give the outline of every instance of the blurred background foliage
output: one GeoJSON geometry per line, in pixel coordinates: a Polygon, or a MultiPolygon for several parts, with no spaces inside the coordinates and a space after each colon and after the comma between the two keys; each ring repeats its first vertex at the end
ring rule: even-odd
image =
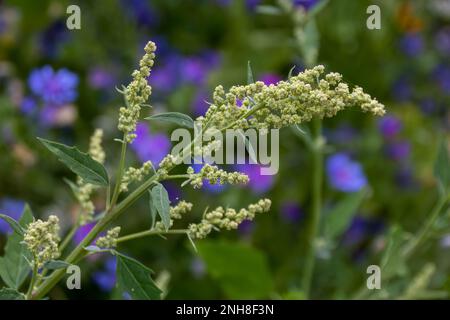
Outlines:
{"type": "MultiPolygon", "coordinates": [[[[156,65],[149,80],[153,87],[148,114],[164,111],[180,111],[196,117],[205,111],[214,86],[246,83],[246,61],[251,61],[255,78],[270,83],[286,78],[291,68],[298,72],[307,65],[298,49],[292,19],[280,9],[275,0],[163,0],[41,1],[11,0],[0,2],[0,210],[12,216],[20,215],[24,203],[29,203],[39,216],[57,214],[67,229],[77,210],[76,204],[62,178],[73,176],[35,141],[40,136],[86,149],[93,129],[100,126],[106,132],[107,166],[112,172],[118,161],[119,145],[112,140],[119,137],[116,127],[118,108],[124,103],[115,88],[127,83],[147,41],[154,40],[158,46],[156,65]],[[66,6],[77,3],[81,9],[81,30],[66,29],[66,6]]],[[[317,32],[313,34],[320,43],[317,60],[329,70],[342,73],[346,81],[360,86],[387,106],[388,114],[378,121],[353,109],[323,122],[328,144],[323,220],[317,246],[318,261],[312,288],[313,298],[353,298],[365,286],[367,265],[380,263],[393,227],[399,225],[405,238],[423,224],[437,198],[433,167],[439,139],[448,142],[450,123],[450,0],[413,1],[332,0],[316,16],[317,32]],[[381,31],[366,28],[367,8],[372,3],[381,7],[381,31]],[[363,179],[360,186],[351,190],[344,186],[356,176],[363,179]],[[347,160],[336,169],[336,155],[347,160]]],[[[251,185],[245,189],[207,187],[199,192],[173,183],[166,184],[174,203],[182,198],[194,203],[195,213],[191,219],[198,219],[205,208],[222,204],[237,207],[244,206],[263,196],[273,200],[273,208],[270,213],[242,226],[235,232],[224,232],[198,242],[198,255],[184,237],[146,238],[124,244],[120,250],[138,258],[155,271],[155,277],[166,290],[167,298],[302,298],[301,281],[305,221],[310,210],[310,159],[300,132],[294,129],[281,131],[280,172],[274,177],[261,177],[252,165],[239,168],[250,173],[251,185]]],[[[408,263],[400,261],[394,272],[397,277],[384,284],[379,297],[398,297],[406,294],[409,286],[424,277],[422,268],[430,262],[432,271],[424,283],[442,298],[449,293],[450,229],[448,209],[433,229],[433,234],[408,263]]],[[[114,260],[106,256],[97,256],[83,264],[83,291],[56,289],[52,295],[59,298],[120,298],[114,291],[114,260]]],[[[151,160],[157,163],[169,150],[169,126],[143,123],[139,126],[141,135],[128,159],[129,164],[151,160]]],[[[117,222],[123,226],[123,234],[141,230],[151,224],[147,200],[143,199],[117,222]]],[[[292,1],[295,10],[312,12],[321,1],[292,1]]],[[[9,229],[0,224],[0,249],[9,229]]],[[[96,200],[97,210],[101,212],[104,200],[100,194],[96,200]]]]}

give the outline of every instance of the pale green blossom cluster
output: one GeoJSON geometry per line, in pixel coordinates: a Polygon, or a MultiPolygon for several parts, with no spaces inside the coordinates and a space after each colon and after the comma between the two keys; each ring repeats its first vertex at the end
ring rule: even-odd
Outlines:
{"type": "Polygon", "coordinates": [[[106,235],[102,237],[99,237],[97,241],[96,240],[96,245],[101,248],[115,248],[117,245],[117,240],[121,230],[121,227],[118,226],[111,229],[107,231],[106,235]]]}
{"type": "Polygon", "coordinates": [[[146,103],[152,91],[151,87],[148,83],[147,79],[150,75],[151,68],[153,68],[156,48],[155,43],[150,41],[145,47],[145,54],[140,61],[139,70],[135,70],[132,74],[133,79],[129,85],[124,90],[125,101],[127,105],[126,107],[121,107],[119,111],[119,120],[118,129],[125,133],[125,141],[131,143],[136,137],[135,133],[137,122],[139,119],[141,106],[146,103]]]}
{"type": "MultiPolygon", "coordinates": [[[[170,227],[172,227],[174,220],[178,220],[182,219],[182,216],[192,210],[193,204],[182,200],[176,206],[170,207],[170,227]]],[[[158,221],[155,225],[155,230],[161,231],[165,230],[165,228],[162,222],[158,221]]]]}
{"type": "Polygon", "coordinates": [[[159,164],[158,174],[163,178],[166,177],[169,171],[176,166],[176,164],[177,158],[171,154],[168,154],[163,158],[159,164]]]}
{"type": "Polygon", "coordinates": [[[276,84],[266,85],[260,81],[244,86],[233,86],[227,93],[222,86],[216,87],[213,96],[213,102],[203,118],[198,119],[210,126],[218,128],[247,129],[251,127],[259,129],[280,128],[309,121],[314,118],[332,117],[338,112],[348,107],[358,107],[365,112],[370,112],[375,115],[383,115],[385,110],[383,105],[366,93],[359,86],[351,89],[348,84],[342,82],[342,76],[337,73],[329,73],[324,75],[324,67],[320,65],[276,84]]]}
{"type": "Polygon", "coordinates": [[[187,170],[187,174],[189,175],[190,183],[194,188],[198,189],[203,186],[203,180],[208,180],[210,184],[230,184],[234,185],[239,184],[247,184],[249,181],[249,177],[243,173],[237,172],[227,172],[213,165],[205,164],[202,168],[199,173],[194,173],[194,169],[190,166],[187,170]]]}
{"type": "Polygon", "coordinates": [[[150,173],[152,166],[152,161],[148,161],[143,164],[141,168],[139,168],[129,167],[125,172],[122,178],[120,189],[121,192],[127,192],[129,184],[133,182],[137,182],[142,181],[142,179],[150,173]]]}
{"type": "MultiPolygon", "coordinates": [[[[85,182],[78,176],[77,183],[78,187],[77,191],[75,195],[77,199],[80,204],[82,210],[82,214],[80,216],[80,223],[83,224],[90,222],[92,220],[95,207],[91,200],[91,195],[95,189],[94,185],[85,182]]],[[[99,129],[96,129],[91,137],[90,141],[89,150],[89,155],[95,160],[103,164],[105,161],[106,156],[104,151],[102,147],[103,130],[99,129]]]]}
{"type": "Polygon", "coordinates": [[[247,208],[243,208],[238,211],[231,208],[224,209],[223,207],[219,207],[212,211],[205,214],[203,220],[198,224],[189,224],[189,233],[192,238],[203,239],[214,229],[224,229],[228,230],[237,229],[239,225],[245,220],[253,220],[256,214],[260,213],[269,212],[271,205],[271,201],[268,199],[261,199],[255,204],[250,204],[247,208]]]}
{"type": "Polygon", "coordinates": [[[29,224],[24,235],[24,242],[32,254],[35,264],[38,268],[42,268],[45,263],[51,260],[58,258],[60,254],[58,248],[58,244],[60,240],[58,235],[59,229],[59,220],[57,216],[51,215],[46,222],[39,219],[29,224]]]}

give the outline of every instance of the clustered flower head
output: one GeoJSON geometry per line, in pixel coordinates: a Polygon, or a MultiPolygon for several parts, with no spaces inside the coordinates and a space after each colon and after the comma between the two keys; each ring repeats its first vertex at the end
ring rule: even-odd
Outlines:
{"type": "Polygon", "coordinates": [[[122,181],[120,187],[120,192],[124,192],[128,191],[128,185],[133,182],[140,181],[147,175],[149,174],[152,167],[152,161],[148,161],[143,164],[141,168],[139,168],[129,167],[125,172],[122,178],[122,181]]]}
{"type": "Polygon", "coordinates": [[[59,220],[57,216],[51,215],[46,222],[39,219],[29,224],[25,232],[24,239],[25,244],[31,252],[34,258],[34,262],[38,268],[42,268],[45,263],[53,259],[57,259],[59,256],[58,244],[60,240],[58,235],[59,229],[59,220]]]}
{"type": "Polygon", "coordinates": [[[238,212],[234,209],[230,208],[224,209],[223,207],[219,207],[212,211],[205,214],[203,220],[198,224],[189,224],[189,235],[193,238],[203,239],[214,229],[224,229],[228,230],[237,229],[239,225],[245,220],[253,220],[253,219],[257,213],[261,213],[268,212],[272,202],[268,199],[261,199],[256,204],[252,204],[245,208],[240,209],[238,212]]]}
{"type": "Polygon", "coordinates": [[[99,237],[97,241],[96,240],[96,245],[101,248],[115,248],[117,245],[117,240],[121,230],[121,227],[118,226],[108,230],[106,236],[102,237],[99,237]]]}
{"type": "Polygon", "coordinates": [[[195,188],[201,188],[203,185],[203,181],[204,179],[208,180],[210,184],[226,184],[226,183],[234,185],[237,184],[247,184],[249,181],[249,177],[243,173],[237,172],[227,172],[213,165],[205,164],[202,168],[199,173],[194,173],[194,169],[191,167],[188,168],[187,173],[191,181],[190,184],[195,188]]]}
{"type": "Polygon", "coordinates": [[[168,154],[163,158],[159,164],[159,167],[158,172],[161,177],[166,177],[168,173],[176,164],[177,158],[171,154],[168,154]]]}
{"type": "MultiPolygon", "coordinates": [[[[91,200],[91,195],[95,189],[94,185],[84,182],[79,176],[77,180],[78,188],[76,195],[77,199],[81,206],[82,210],[82,216],[81,214],[80,222],[82,225],[91,221],[92,219],[95,208],[91,200]]],[[[93,159],[103,164],[105,161],[106,156],[102,146],[103,130],[99,129],[96,129],[90,139],[89,154],[93,159]]]]}
{"type": "Polygon", "coordinates": [[[275,84],[267,85],[260,81],[244,86],[233,86],[227,93],[222,86],[216,87],[213,96],[213,102],[204,117],[199,118],[202,122],[217,128],[246,129],[251,127],[259,129],[280,128],[309,121],[314,117],[321,118],[334,116],[338,112],[348,107],[357,106],[365,112],[370,112],[375,115],[383,115],[385,110],[383,105],[366,93],[359,87],[350,89],[348,85],[342,81],[342,76],[337,73],[329,73],[324,76],[324,67],[320,65],[300,73],[285,81],[280,81],[275,84]]]}
{"type": "Polygon", "coordinates": [[[129,85],[124,90],[125,99],[127,106],[125,107],[121,107],[120,110],[118,129],[125,133],[125,141],[131,143],[136,137],[135,132],[140,113],[141,107],[148,99],[151,94],[152,89],[147,80],[150,75],[151,68],[153,68],[156,48],[155,43],[150,41],[147,44],[144,49],[146,53],[140,61],[139,70],[135,70],[132,74],[133,79],[129,85]]]}
{"type": "MultiPolygon", "coordinates": [[[[193,204],[182,200],[175,206],[170,207],[170,227],[172,227],[173,223],[174,220],[178,220],[182,219],[182,216],[192,210],[193,204]]],[[[155,225],[155,230],[163,231],[165,228],[162,222],[158,221],[155,225]]]]}

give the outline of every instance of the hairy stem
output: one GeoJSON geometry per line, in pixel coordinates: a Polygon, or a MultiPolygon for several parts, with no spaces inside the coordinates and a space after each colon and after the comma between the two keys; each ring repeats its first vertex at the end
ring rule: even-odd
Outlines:
{"type": "Polygon", "coordinates": [[[153,235],[174,234],[184,234],[188,233],[188,229],[175,229],[173,230],[162,231],[156,230],[148,230],[136,233],[131,234],[118,238],[117,241],[119,243],[131,240],[153,235]]]}
{"type": "Polygon", "coordinates": [[[315,262],[315,242],[320,222],[322,194],[323,168],[323,138],[321,134],[321,120],[315,120],[313,124],[313,133],[314,148],[311,149],[313,160],[312,201],[312,207],[307,229],[306,240],[306,252],[305,261],[302,279],[303,290],[306,298],[309,297],[315,262]]]}

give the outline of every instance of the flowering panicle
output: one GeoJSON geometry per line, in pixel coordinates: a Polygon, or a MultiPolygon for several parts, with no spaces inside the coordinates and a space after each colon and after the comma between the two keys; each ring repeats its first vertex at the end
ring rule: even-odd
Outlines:
{"type": "MultiPolygon", "coordinates": [[[[79,176],[77,180],[78,188],[76,197],[81,206],[83,215],[81,215],[80,222],[82,225],[91,221],[92,219],[95,208],[91,200],[91,196],[96,187],[93,184],[85,183],[79,176]]],[[[90,156],[95,160],[103,164],[105,161],[106,156],[102,146],[103,130],[99,129],[96,129],[90,139],[89,152],[90,156]]]]}
{"type": "Polygon", "coordinates": [[[205,214],[203,220],[198,224],[189,224],[189,233],[192,238],[197,238],[199,239],[204,238],[214,229],[227,229],[225,230],[237,229],[239,225],[245,220],[252,220],[257,213],[261,213],[268,212],[272,202],[268,199],[261,199],[255,204],[249,205],[247,209],[243,208],[237,212],[235,209],[230,208],[224,209],[223,207],[219,207],[212,211],[205,214]]]}
{"type": "Polygon", "coordinates": [[[159,164],[159,168],[158,172],[162,178],[166,177],[168,173],[176,164],[176,157],[171,154],[168,154],[163,158],[159,164]]]}
{"type": "Polygon", "coordinates": [[[237,172],[227,172],[215,166],[209,164],[205,164],[202,168],[199,173],[194,173],[194,169],[191,167],[188,168],[187,172],[191,181],[190,184],[195,188],[201,188],[203,185],[203,180],[208,180],[210,184],[247,184],[249,181],[249,177],[243,173],[237,172]]]}
{"type": "Polygon", "coordinates": [[[46,222],[39,219],[29,224],[24,236],[24,241],[28,248],[31,252],[35,260],[34,262],[38,268],[42,268],[45,263],[53,259],[57,259],[59,256],[58,244],[60,240],[58,235],[59,229],[59,220],[57,216],[51,215],[46,222]]]}
{"type": "MultiPolygon", "coordinates": [[[[170,207],[170,227],[172,227],[174,219],[175,220],[177,220],[182,219],[182,215],[186,214],[192,210],[193,204],[182,200],[176,206],[172,207],[170,207]]],[[[162,222],[158,221],[155,225],[155,230],[163,231],[165,228],[162,222]]]]}
{"type": "Polygon", "coordinates": [[[135,70],[132,74],[133,79],[129,85],[125,88],[124,93],[125,99],[127,106],[125,107],[121,107],[120,110],[118,129],[124,133],[126,142],[131,143],[136,137],[135,132],[140,113],[141,107],[148,99],[151,94],[152,89],[147,80],[150,75],[151,68],[153,67],[155,55],[156,47],[155,43],[150,41],[147,44],[144,49],[146,53],[140,61],[139,70],[135,70]]]}
{"type": "Polygon", "coordinates": [[[97,241],[96,240],[96,245],[101,248],[113,248],[117,246],[117,239],[120,233],[121,229],[121,227],[117,226],[119,227],[115,227],[112,229],[108,230],[106,236],[103,237],[99,237],[97,241]]]}
{"type": "Polygon", "coordinates": [[[141,166],[143,167],[139,168],[129,167],[125,172],[122,178],[120,189],[121,192],[127,192],[128,190],[128,185],[133,182],[138,181],[142,181],[142,180],[145,176],[149,174],[152,167],[152,163],[151,161],[147,161],[141,166]]]}
{"type": "Polygon", "coordinates": [[[351,90],[347,84],[342,81],[342,76],[337,73],[329,73],[323,76],[324,72],[324,66],[320,65],[300,73],[285,81],[280,81],[275,84],[266,85],[260,81],[244,86],[234,86],[227,92],[220,86],[216,87],[213,96],[213,103],[201,120],[209,126],[220,128],[245,129],[252,127],[259,129],[280,128],[309,121],[314,117],[320,118],[333,116],[338,112],[348,107],[355,106],[360,108],[365,112],[370,112],[375,115],[381,115],[385,113],[384,106],[363,91],[361,87],[356,87],[351,90]]]}

